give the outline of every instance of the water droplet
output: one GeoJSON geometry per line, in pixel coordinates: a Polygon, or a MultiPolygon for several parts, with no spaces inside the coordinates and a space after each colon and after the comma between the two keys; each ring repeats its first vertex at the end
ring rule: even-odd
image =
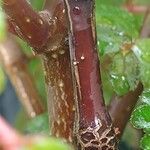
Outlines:
{"type": "Polygon", "coordinates": [[[122,36],[125,34],[123,32],[119,32],[119,35],[122,36]]]}
{"type": "Polygon", "coordinates": [[[110,42],[109,45],[112,45],[112,42],[110,42]]]}
{"type": "Polygon", "coordinates": [[[80,15],[81,11],[79,7],[77,6],[76,5],[73,9],[73,13],[76,15],[80,15]]]}

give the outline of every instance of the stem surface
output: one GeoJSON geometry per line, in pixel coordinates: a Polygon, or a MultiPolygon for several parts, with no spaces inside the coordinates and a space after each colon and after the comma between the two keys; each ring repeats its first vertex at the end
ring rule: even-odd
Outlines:
{"type": "Polygon", "coordinates": [[[104,104],[102,89],[102,85],[100,77],[100,68],[98,55],[96,42],[95,27],[95,22],[93,12],[94,5],[94,1],[90,0],[65,0],[67,10],[68,14],[68,18],[70,26],[69,32],[70,48],[70,55],[71,59],[72,71],[74,82],[74,93],[76,100],[75,105],[76,103],[75,130],[74,135],[76,139],[77,149],[80,150],[90,150],[92,149],[97,150],[101,148],[103,150],[105,149],[116,150],[117,141],[115,136],[116,136],[112,127],[111,119],[108,113],[104,104]]]}

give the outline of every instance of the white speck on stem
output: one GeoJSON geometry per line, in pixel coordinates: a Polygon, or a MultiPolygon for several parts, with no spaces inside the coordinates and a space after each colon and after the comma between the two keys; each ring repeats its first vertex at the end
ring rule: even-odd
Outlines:
{"type": "Polygon", "coordinates": [[[82,60],[86,59],[85,58],[82,54],[81,59],[82,60]]]}
{"type": "Polygon", "coordinates": [[[39,22],[42,26],[43,25],[43,21],[40,19],[39,18],[39,22]]]}
{"type": "Polygon", "coordinates": [[[51,54],[52,58],[56,59],[58,56],[57,54],[52,54],[52,56],[51,54]]]}
{"type": "Polygon", "coordinates": [[[27,23],[31,23],[29,22],[31,21],[29,17],[27,17],[25,18],[27,23]]]}
{"type": "Polygon", "coordinates": [[[32,39],[32,36],[30,35],[27,36],[29,37],[27,38],[32,39]]]}

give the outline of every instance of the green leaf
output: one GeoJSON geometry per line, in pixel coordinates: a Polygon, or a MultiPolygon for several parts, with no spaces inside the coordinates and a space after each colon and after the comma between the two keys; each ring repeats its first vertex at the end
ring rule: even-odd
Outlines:
{"type": "Polygon", "coordinates": [[[140,143],[140,147],[144,150],[150,150],[150,135],[145,134],[143,138],[141,139],[140,143]]]}
{"type": "Polygon", "coordinates": [[[0,7],[0,41],[4,39],[6,35],[6,26],[4,14],[1,9],[1,5],[0,7]]]}
{"type": "Polygon", "coordinates": [[[145,88],[149,88],[150,86],[150,79],[149,81],[150,73],[150,39],[140,39],[138,40],[137,40],[135,44],[132,48],[132,49],[134,53],[138,59],[139,60],[140,74],[140,78],[145,88]]]}
{"type": "Polygon", "coordinates": [[[126,79],[128,82],[130,89],[130,91],[134,91],[134,90],[137,86],[138,82],[139,84],[140,76],[140,71],[138,59],[136,57],[132,52],[129,53],[124,56],[124,75],[126,78],[126,79]]]}
{"type": "Polygon", "coordinates": [[[129,90],[130,88],[127,80],[125,76],[124,75],[124,59],[122,54],[118,53],[111,59],[113,59],[109,69],[110,76],[111,78],[110,80],[112,84],[113,89],[116,93],[116,94],[120,96],[126,94],[129,90]]]}
{"type": "Polygon", "coordinates": [[[145,5],[149,6],[150,2],[149,0],[133,0],[135,4],[136,3],[138,5],[145,5]]]}
{"type": "Polygon", "coordinates": [[[49,132],[49,128],[48,124],[49,124],[48,118],[48,114],[46,113],[43,114],[34,118],[30,121],[28,123],[25,129],[25,132],[30,133],[34,134],[33,133],[48,135],[50,134],[49,132]]]}
{"type": "Polygon", "coordinates": [[[29,145],[22,150],[71,150],[71,147],[70,147],[63,142],[63,141],[59,139],[59,141],[57,138],[57,140],[53,138],[37,138],[34,143],[29,145]]]}
{"type": "Polygon", "coordinates": [[[111,5],[119,6],[125,2],[125,0],[96,0],[96,5],[99,6],[100,4],[111,5]]]}
{"type": "Polygon", "coordinates": [[[38,10],[42,10],[43,8],[43,7],[45,0],[30,0],[31,4],[33,7],[34,8],[38,10]]]}
{"type": "Polygon", "coordinates": [[[97,7],[96,12],[97,32],[98,40],[100,44],[99,45],[100,50],[100,54],[116,52],[120,50],[120,47],[126,43],[131,43],[132,41],[133,40],[137,38],[139,33],[138,31],[140,27],[139,26],[140,24],[138,19],[131,14],[119,8],[113,7],[113,6],[98,4],[100,5],[96,5],[97,7]]]}
{"type": "Polygon", "coordinates": [[[149,105],[150,105],[150,89],[145,89],[140,97],[141,101],[149,105]]]}
{"type": "Polygon", "coordinates": [[[6,86],[6,80],[5,75],[1,67],[0,68],[0,94],[3,92],[6,86]]]}
{"type": "Polygon", "coordinates": [[[125,94],[130,90],[134,90],[137,85],[139,78],[139,70],[138,61],[134,54],[131,52],[125,55],[121,54],[123,53],[118,53],[112,57],[109,58],[113,59],[110,61],[112,61],[108,71],[109,71],[110,77],[111,77],[111,81],[113,88],[114,91],[120,96],[125,94]]]}
{"type": "Polygon", "coordinates": [[[129,85],[125,77],[123,76],[119,76],[111,75],[111,80],[113,88],[117,95],[121,96],[125,94],[129,91],[129,85]]]}
{"type": "Polygon", "coordinates": [[[141,39],[137,40],[135,45],[132,47],[134,48],[132,48],[138,59],[142,62],[150,63],[150,39],[141,39]]]}
{"type": "Polygon", "coordinates": [[[140,129],[144,128],[145,129],[150,129],[150,105],[148,105],[144,104],[146,105],[141,105],[135,109],[131,117],[131,121],[134,126],[135,127],[140,129]]]}

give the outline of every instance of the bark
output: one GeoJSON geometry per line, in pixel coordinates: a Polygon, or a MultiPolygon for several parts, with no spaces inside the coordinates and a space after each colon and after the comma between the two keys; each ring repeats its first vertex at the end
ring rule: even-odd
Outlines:
{"type": "Polygon", "coordinates": [[[68,47],[63,47],[63,49],[57,49],[57,51],[53,54],[45,54],[43,57],[46,74],[46,79],[48,98],[48,106],[50,122],[51,135],[58,137],[63,138],[68,142],[72,142],[73,140],[73,132],[74,116],[75,108],[74,103],[73,90],[71,74],[70,59],[68,47]]]}

